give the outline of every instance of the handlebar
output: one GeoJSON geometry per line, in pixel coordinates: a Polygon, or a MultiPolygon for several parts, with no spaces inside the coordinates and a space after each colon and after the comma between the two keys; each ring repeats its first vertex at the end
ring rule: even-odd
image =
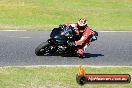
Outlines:
{"type": "Polygon", "coordinates": [[[75,31],[75,30],[72,26],[60,25],[58,26],[62,29],[62,33],[63,32],[65,36],[70,37],[74,36],[73,35],[73,31],[75,31]]]}

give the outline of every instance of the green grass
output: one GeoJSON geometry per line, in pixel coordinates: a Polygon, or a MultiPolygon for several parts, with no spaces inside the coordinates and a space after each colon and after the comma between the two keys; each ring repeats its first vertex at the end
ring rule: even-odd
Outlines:
{"type": "MultiPolygon", "coordinates": [[[[84,88],[132,88],[132,83],[128,84],[87,84],[83,86],[82,87],[81,86],[77,84],[75,78],[76,80],[76,75],[78,71],[78,68],[76,67],[0,67],[0,88],[80,88],[78,87],[84,88]]],[[[132,75],[132,68],[130,67],[117,67],[113,68],[109,67],[97,68],[85,67],[83,68],[87,71],[85,72],[91,74],[91,73],[98,74],[128,74],[132,75]]]]}
{"type": "Polygon", "coordinates": [[[132,1],[130,0],[49,0],[51,1],[47,0],[0,0],[0,29],[17,29],[36,30],[48,30],[53,28],[62,23],[63,24],[67,22],[76,22],[78,19],[83,17],[88,19],[90,27],[96,30],[113,30],[118,31],[122,30],[127,31],[132,31],[132,1]]]}

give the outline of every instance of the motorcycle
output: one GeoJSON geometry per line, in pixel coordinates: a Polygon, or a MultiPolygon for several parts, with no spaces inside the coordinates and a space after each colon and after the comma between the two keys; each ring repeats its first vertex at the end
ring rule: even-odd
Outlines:
{"type": "Polygon", "coordinates": [[[86,46],[87,45],[88,45],[87,41],[92,42],[96,40],[97,40],[98,32],[94,31],[91,34],[85,43],[81,46],[77,46],[73,43],[78,40],[79,40],[79,36],[76,33],[76,29],[75,29],[71,26],[67,27],[66,25],[59,25],[59,27],[58,28],[54,28],[50,34],[50,40],[49,38],[46,42],[42,42],[35,50],[35,54],[38,56],[45,55],[50,55],[59,54],[63,56],[63,55],[66,56],[64,55],[69,56],[75,56],[78,54],[76,53],[78,48],[82,48],[86,46]]]}

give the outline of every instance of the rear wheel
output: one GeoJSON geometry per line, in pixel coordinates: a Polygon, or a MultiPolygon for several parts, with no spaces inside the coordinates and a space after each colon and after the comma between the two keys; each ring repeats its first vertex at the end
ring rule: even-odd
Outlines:
{"type": "Polygon", "coordinates": [[[50,44],[48,42],[44,42],[42,43],[35,49],[35,53],[37,56],[46,55],[50,54],[51,48],[50,44]]]}

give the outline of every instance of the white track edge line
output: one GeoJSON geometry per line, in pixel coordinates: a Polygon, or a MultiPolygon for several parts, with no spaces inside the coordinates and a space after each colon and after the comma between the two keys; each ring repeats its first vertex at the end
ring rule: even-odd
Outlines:
{"type": "Polygon", "coordinates": [[[132,68],[132,66],[100,66],[86,65],[32,65],[30,66],[0,66],[0,68],[3,67],[28,67],[26,68],[31,67],[79,67],[80,66],[85,67],[98,68],[103,68],[107,67],[116,68],[117,67],[118,68],[127,67],[132,68]]]}

